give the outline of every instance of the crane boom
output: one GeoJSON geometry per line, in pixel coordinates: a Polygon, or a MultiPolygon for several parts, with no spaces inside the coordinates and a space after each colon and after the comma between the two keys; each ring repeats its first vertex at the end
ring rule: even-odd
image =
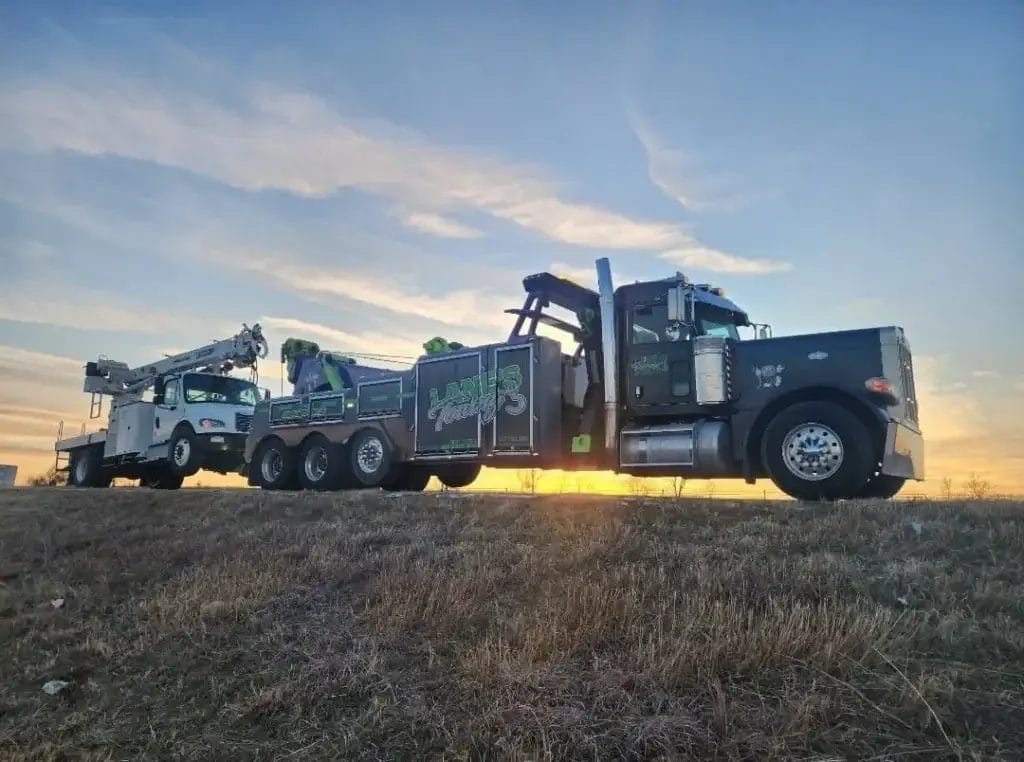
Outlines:
{"type": "Polygon", "coordinates": [[[235,335],[155,362],[132,368],[125,363],[102,358],[87,364],[84,385],[84,392],[113,395],[139,394],[163,375],[201,369],[208,372],[226,373],[235,368],[253,367],[258,360],[267,357],[268,345],[258,322],[250,328],[243,323],[243,330],[235,335]]]}

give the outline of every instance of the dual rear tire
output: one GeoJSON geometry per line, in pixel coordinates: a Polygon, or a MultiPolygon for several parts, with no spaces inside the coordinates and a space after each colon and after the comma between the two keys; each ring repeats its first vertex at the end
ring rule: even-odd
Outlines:
{"type": "Polygon", "coordinates": [[[392,449],[386,436],[378,429],[361,429],[344,444],[333,443],[320,433],[307,438],[296,451],[288,447],[279,439],[270,439],[260,444],[254,454],[250,468],[254,470],[251,482],[256,486],[272,490],[303,489],[315,491],[380,487],[387,481],[393,470],[392,449]]]}
{"type": "Polygon", "coordinates": [[[103,466],[103,451],[101,446],[89,446],[72,452],[69,465],[68,482],[70,486],[89,488],[104,488],[109,487],[112,481],[112,472],[103,466]]]}

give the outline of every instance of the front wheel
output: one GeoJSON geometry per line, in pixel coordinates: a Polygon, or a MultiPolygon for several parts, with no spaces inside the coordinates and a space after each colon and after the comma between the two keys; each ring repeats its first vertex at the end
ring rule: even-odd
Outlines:
{"type": "Polygon", "coordinates": [[[768,425],[761,446],[762,459],[774,483],[786,494],[801,500],[832,500],[855,497],[871,475],[874,462],[873,446],[867,427],[853,414],[835,403],[816,401],[798,403],[782,410],[768,425]]]}
{"type": "Polygon", "coordinates": [[[168,442],[168,460],[171,472],[176,476],[188,477],[197,473],[201,467],[202,455],[198,437],[190,427],[183,427],[175,431],[168,442]]]}
{"type": "Polygon", "coordinates": [[[894,497],[902,488],[906,482],[905,478],[882,474],[877,474],[868,481],[861,489],[858,493],[856,497],[864,498],[887,499],[894,497]]]}

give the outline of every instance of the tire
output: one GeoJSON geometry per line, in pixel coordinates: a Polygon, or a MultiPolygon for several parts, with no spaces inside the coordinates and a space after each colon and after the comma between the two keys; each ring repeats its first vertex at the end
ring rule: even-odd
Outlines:
{"type": "Polygon", "coordinates": [[[437,471],[438,479],[447,487],[455,489],[465,487],[473,483],[479,475],[481,468],[480,464],[472,463],[456,463],[439,467],[437,471]]]}
{"type": "Polygon", "coordinates": [[[395,467],[387,480],[381,484],[382,488],[387,491],[397,492],[401,491],[422,492],[428,484],[432,474],[428,470],[408,464],[400,464],[395,467]]]}
{"type": "Polygon", "coordinates": [[[345,484],[348,465],[347,453],[344,448],[329,441],[325,436],[317,434],[308,438],[300,448],[296,468],[299,483],[303,489],[319,491],[340,489],[345,484]]]}
{"type": "Polygon", "coordinates": [[[868,430],[858,418],[842,407],[832,402],[815,401],[795,404],[779,412],[767,426],[761,444],[761,458],[772,480],[780,490],[799,500],[833,500],[855,497],[871,476],[875,462],[874,447],[868,430]]]}
{"type": "Polygon", "coordinates": [[[153,489],[168,490],[175,490],[180,488],[184,480],[184,476],[172,474],[168,468],[153,472],[143,477],[140,481],[140,486],[153,489]]]}
{"type": "Polygon", "coordinates": [[[296,471],[296,460],[294,452],[278,439],[269,439],[263,441],[255,450],[250,467],[253,472],[253,481],[254,485],[267,490],[290,490],[298,487],[298,479],[296,471]]]}
{"type": "Polygon", "coordinates": [[[168,464],[171,472],[176,476],[188,477],[194,475],[200,470],[202,463],[201,445],[197,436],[189,426],[182,426],[173,433],[168,443],[168,464]]]}
{"type": "Polygon", "coordinates": [[[882,474],[877,474],[868,481],[861,489],[858,493],[857,497],[868,499],[889,499],[895,496],[902,488],[906,482],[905,478],[882,474]]]}
{"type": "Polygon", "coordinates": [[[387,481],[392,469],[392,448],[384,433],[378,429],[366,428],[356,432],[349,440],[345,448],[348,454],[349,472],[346,476],[356,488],[377,487],[387,481]]]}
{"type": "Polygon", "coordinates": [[[95,446],[90,446],[73,451],[68,474],[68,485],[86,488],[105,488],[110,486],[112,479],[112,473],[102,465],[102,448],[95,446]]]}

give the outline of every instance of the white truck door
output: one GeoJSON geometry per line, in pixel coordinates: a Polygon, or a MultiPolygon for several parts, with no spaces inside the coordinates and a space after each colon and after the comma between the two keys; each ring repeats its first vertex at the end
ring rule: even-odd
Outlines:
{"type": "Polygon", "coordinates": [[[154,428],[153,445],[165,444],[169,439],[177,423],[181,420],[184,401],[181,395],[179,378],[171,377],[166,379],[163,395],[155,395],[154,428]]]}

